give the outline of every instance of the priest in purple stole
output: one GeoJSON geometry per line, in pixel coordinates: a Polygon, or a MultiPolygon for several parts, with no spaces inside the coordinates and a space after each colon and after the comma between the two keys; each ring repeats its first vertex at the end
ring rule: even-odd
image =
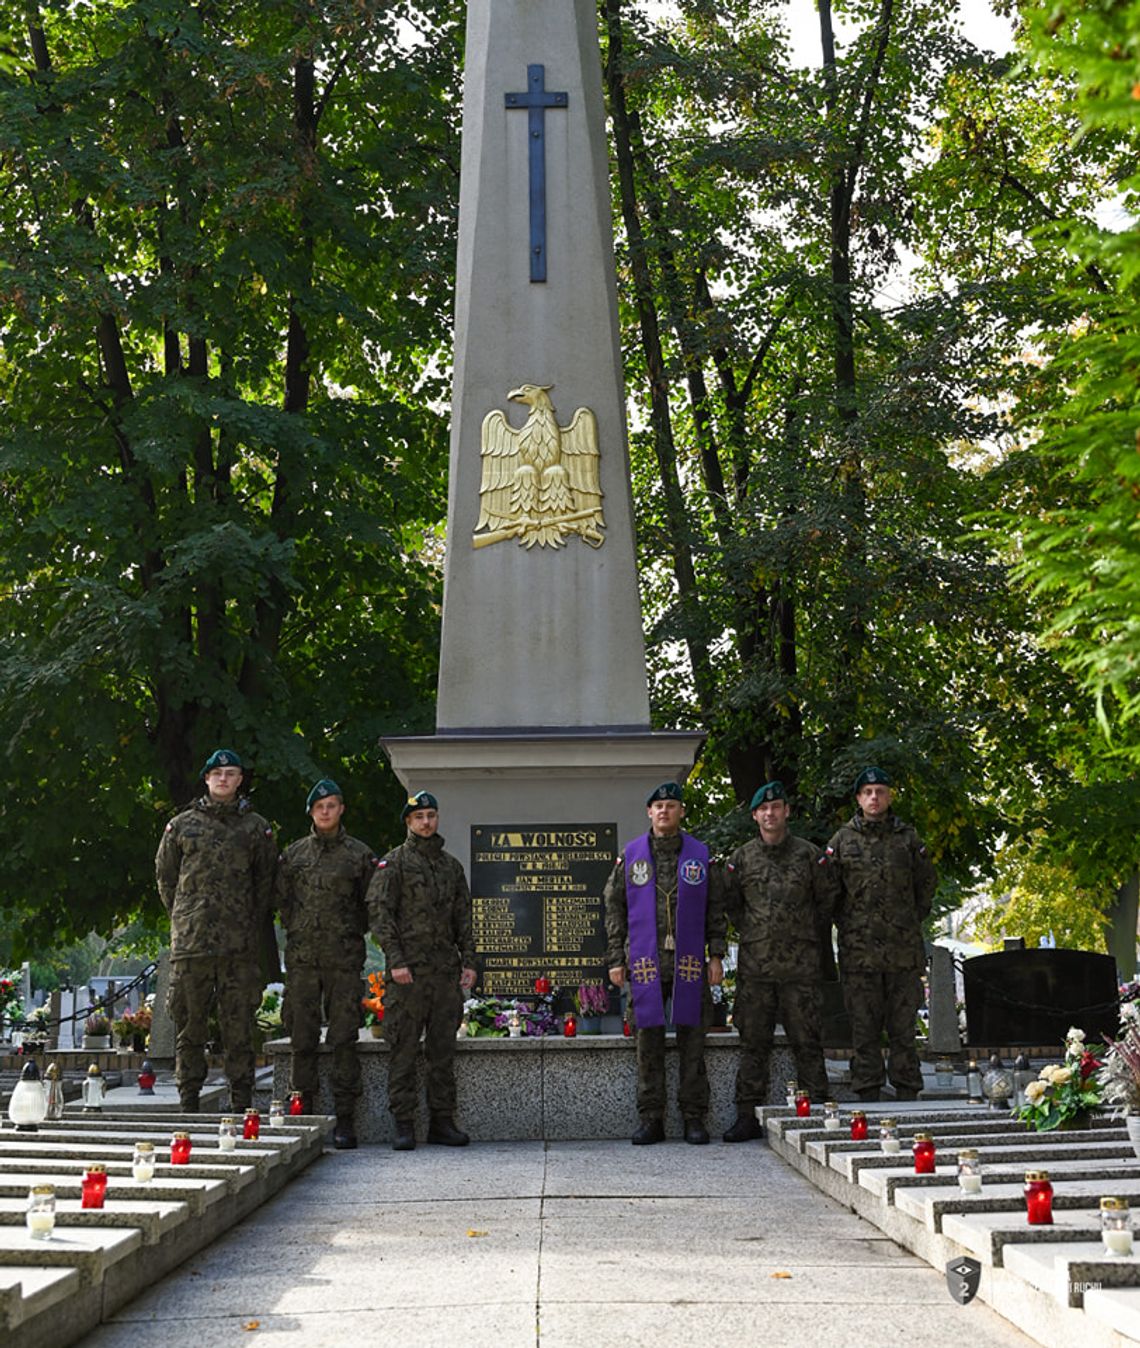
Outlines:
{"type": "Polygon", "coordinates": [[[704,1123],[710,1097],[704,1058],[705,1033],[713,1015],[710,985],[721,983],[726,942],[726,921],[721,873],[711,865],[707,847],[679,827],[685,813],[681,786],[671,781],[655,789],[646,800],[650,830],[627,844],[604,888],[609,976],[615,987],[630,983],[632,1020],[636,1030],[639,1126],[631,1139],[636,1146],[664,1140],[666,1003],[671,1003],[671,1019],[676,1029],[680,1076],[678,1104],[684,1121],[684,1140],[703,1145],[710,1140],[704,1123]]]}

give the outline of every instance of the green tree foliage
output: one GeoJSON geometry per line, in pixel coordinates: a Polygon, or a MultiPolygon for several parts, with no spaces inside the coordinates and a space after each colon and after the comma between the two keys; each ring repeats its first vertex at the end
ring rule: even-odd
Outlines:
{"type": "MultiPolygon", "coordinates": [[[[634,452],[646,604],[651,617],[656,709],[666,722],[702,722],[714,732],[703,778],[715,802],[723,772],[738,803],[773,775],[793,789],[803,830],[823,838],[851,808],[850,785],[861,764],[880,762],[905,786],[899,805],[927,839],[951,893],[988,867],[996,841],[1032,806],[1042,781],[1059,774],[1055,721],[1073,689],[1032,636],[1030,616],[987,540],[965,520],[999,490],[985,477],[986,451],[1006,430],[1005,404],[1031,376],[1017,360],[1026,323],[1043,318],[1042,254],[1031,251],[1025,275],[1005,266],[1028,206],[992,223],[1004,251],[991,265],[975,232],[955,251],[945,239],[947,218],[970,220],[984,186],[936,136],[971,86],[997,87],[1004,68],[971,47],[954,28],[952,8],[919,0],[862,0],[842,6],[842,41],[828,0],[818,5],[819,60],[808,69],[792,64],[777,5],[679,3],[679,21],[654,29],[622,0],[606,0],[607,75],[618,162],[633,388],[647,392],[634,452]]],[[[1060,192],[1065,169],[1058,163],[1048,188],[1060,192]]],[[[1026,138],[1045,137],[1036,111],[1026,138]]],[[[737,811],[724,830],[750,827],[737,811]]]]}
{"type": "Polygon", "coordinates": [[[150,904],[155,840],[166,812],[191,798],[204,753],[221,742],[249,756],[261,782],[257,803],[291,834],[302,831],[304,793],[316,772],[334,772],[348,791],[351,827],[379,845],[389,830],[394,781],[378,766],[378,732],[425,723],[433,678],[446,429],[442,417],[458,159],[456,18],[451,5],[332,0],[257,5],[177,0],[93,0],[81,5],[43,0],[20,33],[4,34],[0,87],[0,757],[9,789],[0,803],[0,908],[21,914],[24,941],[102,926],[150,904]]]}
{"type": "Polygon", "coordinates": [[[999,522],[1009,533],[1017,574],[1039,600],[1047,620],[1046,635],[1068,668],[1096,699],[1098,719],[1125,764],[1140,765],[1140,473],[1140,229],[1135,224],[1140,182],[1136,156],[1140,150],[1140,4],[1079,1],[1057,7],[1025,6],[1026,67],[1057,86],[1060,106],[1081,139],[1110,147],[1120,228],[1098,228],[1086,219],[1064,218],[1042,225],[1041,236],[1064,241],[1072,263],[1060,295],[1074,315],[1055,343],[1047,369],[1049,387],[1039,416],[1025,428],[1035,442],[1025,456],[1035,469],[1030,511],[1004,514],[999,522]]]}

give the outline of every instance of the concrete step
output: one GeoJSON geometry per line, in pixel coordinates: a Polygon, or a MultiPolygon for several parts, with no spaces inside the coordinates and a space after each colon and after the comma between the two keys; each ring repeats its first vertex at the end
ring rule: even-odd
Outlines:
{"type": "Polygon", "coordinates": [[[133,1297],[243,1219],[319,1157],[334,1121],[330,1118],[290,1119],[284,1128],[265,1128],[258,1140],[239,1140],[233,1151],[219,1150],[217,1116],[179,1114],[165,1103],[159,1108],[87,1114],[70,1107],[63,1118],[32,1132],[0,1130],[0,1330],[18,1331],[21,1348],[61,1348],[76,1341],[133,1297]],[[28,1191],[40,1184],[52,1184],[56,1197],[56,1224],[49,1240],[32,1239],[24,1224],[28,1191]],[[95,1162],[105,1165],[109,1181],[102,1209],[81,1208],[82,1173],[95,1162]],[[153,1181],[141,1183],[131,1177],[132,1148],[140,1139],[154,1143],[156,1161],[153,1181]],[[190,1134],[192,1160],[186,1165],[170,1164],[169,1145],[174,1130],[190,1134]]]}
{"type": "Polygon", "coordinates": [[[940,1269],[964,1255],[980,1264],[979,1296],[1038,1342],[1060,1348],[1116,1348],[1140,1342],[1140,1243],[1132,1257],[1107,1256],[1100,1238],[1099,1197],[1122,1195],[1140,1209],[1140,1163],[1121,1124],[1099,1119],[1089,1130],[1046,1134],[1028,1133],[1020,1122],[967,1106],[926,1109],[919,1103],[868,1106],[871,1140],[852,1143],[847,1129],[825,1131],[819,1118],[798,1119],[787,1109],[759,1110],[771,1148],[825,1192],[879,1227],[886,1235],[940,1269]],[[1047,1168],[1054,1186],[1054,1221],[1052,1226],[1028,1226],[1022,1189],[1025,1169],[1047,1168]],[[956,1151],[975,1147],[982,1165],[983,1189],[978,1195],[963,1195],[956,1183],[956,1151]],[[908,1142],[915,1131],[931,1132],[937,1149],[936,1174],[915,1175],[908,1142]],[[901,1152],[884,1156],[878,1146],[877,1119],[886,1114],[900,1119],[901,1152]]]}

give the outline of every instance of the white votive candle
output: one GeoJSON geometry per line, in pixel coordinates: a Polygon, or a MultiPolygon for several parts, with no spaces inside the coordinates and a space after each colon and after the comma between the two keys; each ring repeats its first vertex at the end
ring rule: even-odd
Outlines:
{"type": "Polygon", "coordinates": [[[153,1162],[148,1163],[144,1161],[135,1161],[132,1166],[132,1176],[135,1181],[145,1183],[152,1181],[155,1168],[153,1162]]]}
{"type": "Polygon", "coordinates": [[[980,1193],[982,1189],[982,1180],[980,1175],[974,1174],[961,1174],[958,1179],[959,1187],[964,1194],[974,1195],[980,1193]]]}
{"type": "Polygon", "coordinates": [[[32,1236],[36,1238],[47,1238],[52,1233],[55,1223],[54,1212],[32,1211],[27,1213],[27,1227],[32,1236]]]}
{"type": "Polygon", "coordinates": [[[1106,1252],[1111,1255],[1131,1255],[1133,1251],[1133,1238],[1131,1230],[1114,1230],[1106,1229],[1101,1232],[1106,1252]]]}

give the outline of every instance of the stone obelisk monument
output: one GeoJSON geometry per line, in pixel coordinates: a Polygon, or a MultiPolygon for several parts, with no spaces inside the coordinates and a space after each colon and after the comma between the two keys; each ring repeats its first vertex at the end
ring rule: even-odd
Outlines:
{"type": "Polygon", "coordinates": [[[596,3],[592,0],[469,0],[467,26],[447,548],[436,735],[385,740],[394,769],[406,787],[436,792],[449,848],[467,864],[490,831],[525,825],[608,825],[621,840],[646,827],[643,796],[662,779],[686,776],[703,737],[692,732],[651,732],[635,558],[596,3]]]}

